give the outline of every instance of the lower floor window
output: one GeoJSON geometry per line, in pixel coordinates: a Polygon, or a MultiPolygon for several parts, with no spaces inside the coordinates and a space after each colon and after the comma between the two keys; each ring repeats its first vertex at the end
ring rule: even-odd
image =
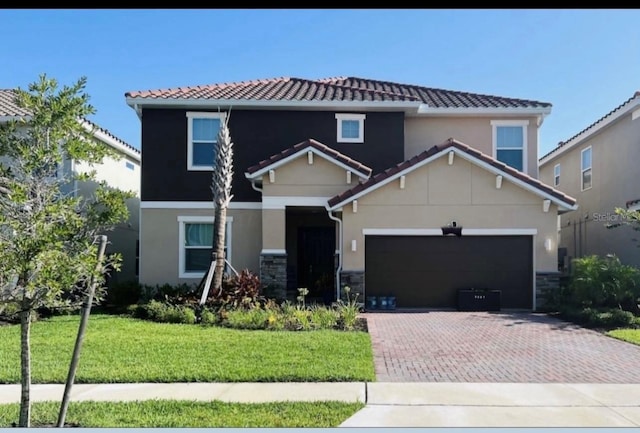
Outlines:
{"type": "MultiPolygon", "coordinates": [[[[180,267],[179,272],[181,277],[187,278],[192,277],[201,277],[206,272],[210,265],[213,249],[213,233],[214,229],[213,218],[209,217],[188,217],[178,217],[180,227],[180,248],[179,252],[180,258],[180,267]]],[[[232,217],[227,217],[225,240],[225,257],[230,262],[231,227],[232,217]]]]}
{"type": "Polygon", "coordinates": [[[185,223],[185,242],[184,246],[185,250],[185,263],[184,272],[204,272],[209,266],[212,252],[213,230],[213,224],[205,223],[185,223]]]}

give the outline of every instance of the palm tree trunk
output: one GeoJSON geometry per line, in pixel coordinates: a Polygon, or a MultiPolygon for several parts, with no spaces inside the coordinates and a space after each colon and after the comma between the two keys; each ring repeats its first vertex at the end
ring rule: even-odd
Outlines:
{"type": "Polygon", "coordinates": [[[226,206],[216,206],[215,215],[215,222],[214,239],[215,237],[214,249],[216,261],[213,284],[214,290],[219,292],[222,288],[222,282],[225,266],[225,250],[224,252],[226,229],[226,213],[227,211],[226,206]]]}
{"type": "Polygon", "coordinates": [[[30,387],[31,383],[31,370],[30,347],[30,332],[32,312],[31,307],[25,299],[22,303],[22,312],[20,313],[21,321],[21,396],[19,420],[19,427],[30,428],[31,412],[30,387]]]}

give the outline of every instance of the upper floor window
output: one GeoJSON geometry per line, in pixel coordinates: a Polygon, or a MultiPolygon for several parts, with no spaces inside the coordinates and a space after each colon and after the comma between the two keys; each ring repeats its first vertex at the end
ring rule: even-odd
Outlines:
{"type": "Polygon", "coordinates": [[[337,142],[354,143],[364,143],[364,122],[367,115],[361,114],[349,114],[345,113],[343,114],[336,114],[335,117],[337,121],[337,142]]]}
{"type": "Polygon", "coordinates": [[[498,121],[491,121],[493,132],[493,145],[494,157],[498,160],[520,171],[526,171],[527,153],[527,133],[528,121],[516,120],[502,120],[498,121]]]}
{"type": "Polygon", "coordinates": [[[581,189],[584,190],[590,189],[592,186],[592,147],[588,147],[583,149],[581,153],[581,189]]]}
{"type": "Polygon", "coordinates": [[[554,186],[558,186],[560,182],[560,176],[561,168],[560,164],[556,164],[554,167],[554,186]]]}
{"type": "Polygon", "coordinates": [[[135,165],[132,163],[128,161],[126,161],[125,164],[126,168],[130,170],[134,170],[135,169],[135,165]]]}
{"type": "Polygon", "coordinates": [[[193,171],[213,171],[215,150],[217,143],[217,137],[221,123],[224,119],[225,113],[197,112],[187,112],[188,127],[187,150],[187,169],[193,171]]]}

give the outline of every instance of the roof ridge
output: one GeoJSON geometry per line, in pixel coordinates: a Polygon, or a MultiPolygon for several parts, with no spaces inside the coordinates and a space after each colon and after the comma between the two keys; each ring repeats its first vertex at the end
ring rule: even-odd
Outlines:
{"type": "Polygon", "coordinates": [[[558,144],[551,150],[540,158],[539,157],[539,161],[553,154],[558,151],[567,144],[579,136],[593,128],[606,119],[612,115],[637,98],[640,98],[640,91],[635,91],[634,94],[622,103],[575,134],[566,140],[558,142],[558,144]]]}
{"type": "Polygon", "coordinates": [[[218,83],[201,84],[197,85],[185,86],[168,87],[152,89],[139,90],[129,91],[125,92],[125,97],[133,93],[165,92],[183,91],[195,89],[202,89],[223,88],[261,84],[265,84],[277,82],[286,82],[291,81],[291,77],[281,76],[283,77],[278,77],[258,79],[237,81],[233,81],[218,83]]]}
{"type": "MultiPolygon", "coordinates": [[[[448,89],[436,87],[430,87],[414,84],[409,84],[390,81],[386,80],[370,79],[353,76],[349,76],[347,77],[337,77],[334,79],[343,80],[351,79],[353,80],[374,82],[382,84],[402,86],[409,88],[418,89],[425,91],[430,91],[452,93],[459,95],[469,95],[502,99],[514,101],[529,102],[534,102],[541,105],[552,105],[549,103],[532,99],[517,98],[502,96],[491,94],[457,90],[448,89]]],[[[323,80],[332,80],[332,78],[320,79],[323,80]]]]}

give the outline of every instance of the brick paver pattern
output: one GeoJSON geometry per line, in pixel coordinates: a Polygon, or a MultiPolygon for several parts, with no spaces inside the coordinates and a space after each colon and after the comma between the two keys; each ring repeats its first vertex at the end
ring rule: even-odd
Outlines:
{"type": "Polygon", "coordinates": [[[373,347],[377,380],[383,382],[506,382],[531,383],[640,383],[640,347],[608,337],[596,332],[542,314],[429,311],[425,312],[377,312],[365,313],[373,347]]]}

